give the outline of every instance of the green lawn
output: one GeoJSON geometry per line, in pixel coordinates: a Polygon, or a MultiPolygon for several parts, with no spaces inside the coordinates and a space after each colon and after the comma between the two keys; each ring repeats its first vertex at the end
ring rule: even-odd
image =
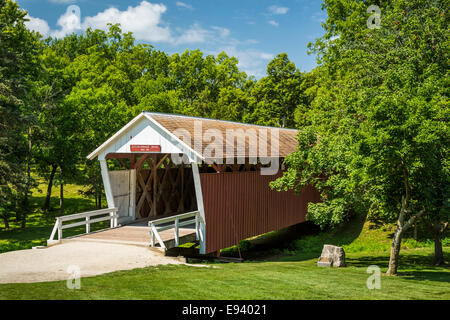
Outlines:
{"type": "Polygon", "coordinates": [[[215,264],[208,268],[184,266],[162,266],[112,273],[100,276],[81,279],[81,290],[68,290],[64,281],[47,283],[27,284],[0,284],[0,299],[450,299],[450,273],[447,268],[428,266],[431,252],[429,249],[412,249],[402,253],[402,277],[381,277],[381,290],[369,290],[366,286],[368,275],[366,269],[368,265],[376,264],[385,269],[387,261],[386,255],[372,256],[349,254],[348,267],[340,269],[320,268],[315,266],[316,259],[303,261],[273,262],[252,262],[240,264],[215,264]]]}
{"type": "MultiPolygon", "coordinates": [[[[208,263],[208,268],[185,266],[162,266],[118,272],[81,279],[81,290],[68,290],[65,281],[28,284],[0,284],[0,299],[450,299],[450,268],[433,266],[433,243],[426,239],[416,240],[409,238],[404,239],[398,277],[381,276],[381,290],[369,290],[366,285],[368,277],[367,266],[378,265],[382,273],[386,271],[389,258],[389,251],[393,230],[391,224],[376,229],[361,216],[337,231],[308,235],[298,230],[272,232],[247,242],[242,251],[246,262],[241,264],[208,263]],[[348,267],[338,269],[317,267],[316,262],[324,243],[344,246],[348,267]]],[[[36,209],[25,230],[15,229],[0,232],[0,252],[28,248],[34,245],[43,244],[50,234],[55,214],[45,215],[37,209],[43,201],[43,195],[36,194],[33,198],[36,209]]],[[[94,209],[92,201],[84,199],[77,193],[80,187],[72,185],[66,187],[67,214],[94,209]]],[[[450,261],[450,242],[448,236],[443,241],[446,261],[450,261]]],[[[222,255],[237,255],[236,247],[223,250],[222,255]]],[[[72,230],[77,233],[83,230],[72,230]]]]}
{"type": "MultiPolygon", "coordinates": [[[[0,221],[0,253],[16,250],[30,249],[34,246],[46,245],[46,241],[49,237],[55,222],[55,217],[59,215],[59,186],[54,186],[52,190],[51,206],[52,210],[47,213],[43,213],[42,209],[45,199],[45,191],[47,186],[43,180],[40,180],[40,184],[36,189],[32,190],[32,195],[30,199],[30,204],[32,212],[28,216],[25,230],[20,228],[20,222],[10,221],[10,231],[4,231],[4,226],[3,221],[0,221]]],[[[95,201],[82,196],[79,192],[84,187],[72,184],[68,184],[64,186],[64,198],[65,215],[95,210],[95,201]]],[[[85,227],[78,228],[68,229],[64,231],[64,237],[82,233],[85,227]]],[[[107,222],[92,225],[92,231],[107,225],[107,222]]]]}

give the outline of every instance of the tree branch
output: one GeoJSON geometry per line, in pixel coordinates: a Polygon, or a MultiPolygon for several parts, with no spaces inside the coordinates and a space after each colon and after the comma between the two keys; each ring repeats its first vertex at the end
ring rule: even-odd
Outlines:
{"type": "Polygon", "coordinates": [[[422,209],[421,211],[413,216],[403,225],[403,229],[404,231],[410,227],[416,220],[426,212],[425,209],[422,209]]]}

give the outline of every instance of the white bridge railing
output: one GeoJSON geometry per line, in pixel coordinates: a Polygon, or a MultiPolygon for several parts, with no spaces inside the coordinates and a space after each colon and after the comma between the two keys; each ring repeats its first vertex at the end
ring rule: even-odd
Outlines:
{"type": "Polygon", "coordinates": [[[58,237],[58,241],[62,239],[63,235],[62,230],[79,226],[86,225],[86,234],[90,234],[90,225],[94,223],[105,221],[110,221],[110,228],[114,228],[117,227],[118,215],[117,216],[118,208],[109,208],[88,212],[70,215],[57,217],[56,222],[53,229],[48,242],[56,241],[54,239],[57,232],[58,237]],[[78,222],[67,224],[63,224],[63,222],[84,219],[86,220],[78,222]],[[92,218],[97,216],[104,216],[103,217],[92,219],[92,218]],[[108,216],[105,216],[104,215],[108,214],[108,216]]]}
{"type": "Polygon", "coordinates": [[[195,224],[196,240],[204,241],[204,235],[202,226],[203,222],[199,211],[195,211],[193,212],[187,213],[160,219],[149,221],[151,245],[153,247],[155,247],[156,238],[160,245],[161,249],[166,250],[166,247],[159,233],[159,232],[167,230],[174,229],[175,239],[174,237],[175,247],[179,246],[179,227],[195,224]]]}

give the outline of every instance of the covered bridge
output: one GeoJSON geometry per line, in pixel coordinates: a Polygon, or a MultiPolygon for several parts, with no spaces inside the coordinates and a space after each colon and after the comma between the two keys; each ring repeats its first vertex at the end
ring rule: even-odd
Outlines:
{"type": "Polygon", "coordinates": [[[293,191],[279,192],[270,189],[269,182],[281,176],[284,158],[297,147],[296,130],[266,127],[233,122],[176,115],[142,112],[89,155],[88,159],[99,159],[109,209],[117,208],[119,225],[142,220],[150,225],[149,244],[154,245],[158,242],[165,249],[164,241],[160,236],[161,230],[175,229],[174,247],[181,244],[178,231],[182,226],[195,225],[195,233],[200,245],[200,253],[206,254],[237,244],[240,240],[300,223],[305,221],[308,202],[317,202],[320,198],[318,192],[309,186],[298,196],[293,191]],[[109,170],[108,159],[117,159],[123,168],[119,170],[109,170]]]}

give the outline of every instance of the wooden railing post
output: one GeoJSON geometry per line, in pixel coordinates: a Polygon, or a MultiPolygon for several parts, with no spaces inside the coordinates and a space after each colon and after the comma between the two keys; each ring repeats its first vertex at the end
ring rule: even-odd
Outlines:
{"type": "Polygon", "coordinates": [[[196,239],[198,242],[199,238],[199,220],[198,213],[195,217],[195,227],[196,239]]]}
{"type": "Polygon", "coordinates": [[[62,222],[59,218],[57,221],[58,225],[58,240],[59,242],[62,238],[62,222]]]}
{"type": "Polygon", "coordinates": [[[153,248],[155,245],[155,236],[160,244],[161,248],[165,250],[166,248],[160,236],[159,232],[171,229],[174,229],[174,236],[175,234],[174,243],[177,248],[180,244],[180,227],[190,225],[195,221],[195,227],[196,237],[199,238],[199,232],[201,225],[201,217],[199,212],[191,212],[182,214],[175,216],[164,218],[159,219],[147,222],[150,229],[150,233],[151,239],[150,243],[153,248]],[[164,225],[160,227],[156,227],[159,225],[164,225]]]}
{"type": "Polygon", "coordinates": [[[81,226],[85,225],[86,229],[86,233],[89,234],[91,230],[90,225],[91,223],[95,223],[110,220],[110,225],[113,227],[117,227],[118,223],[117,208],[110,208],[108,209],[102,209],[94,211],[64,216],[57,217],[56,221],[49,239],[48,244],[52,241],[53,242],[57,231],[58,237],[58,241],[62,240],[63,236],[62,229],[72,228],[81,226]],[[74,220],[82,219],[84,217],[85,221],[76,222],[69,224],[63,225],[63,222],[74,220]],[[92,217],[102,215],[104,216],[100,218],[91,219],[92,217]]]}
{"type": "Polygon", "coordinates": [[[151,247],[154,247],[155,245],[155,236],[153,230],[153,224],[151,224],[150,227],[150,238],[151,244],[150,242],[151,247]]]}
{"type": "Polygon", "coordinates": [[[56,232],[58,229],[58,224],[59,226],[58,220],[60,219],[56,218],[56,221],[54,226],[52,230],[52,232],[49,239],[51,241],[53,241],[56,234],[56,232]]]}
{"type": "Polygon", "coordinates": [[[179,221],[178,216],[175,220],[175,247],[178,247],[179,243],[179,221]]]}
{"type": "Polygon", "coordinates": [[[88,215],[86,218],[86,234],[89,234],[90,232],[90,218],[88,215]]]}
{"type": "Polygon", "coordinates": [[[114,228],[114,223],[113,212],[110,212],[110,228],[114,228]]]}

